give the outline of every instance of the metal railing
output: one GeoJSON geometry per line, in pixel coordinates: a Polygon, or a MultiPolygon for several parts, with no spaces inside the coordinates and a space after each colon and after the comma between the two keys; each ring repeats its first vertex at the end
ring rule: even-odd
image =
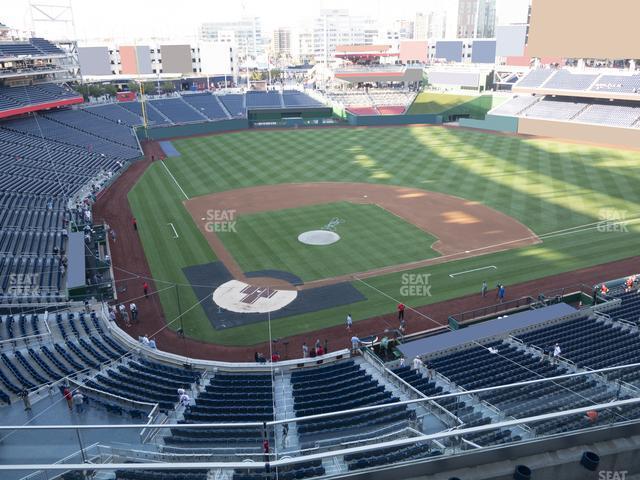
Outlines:
{"type": "MultiPolygon", "coordinates": [[[[397,387],[409,394],[413,394],[414,398],[423,399],[429,398],[422,392],[418,390],[389,369],[384,364],[375,354],[371,352],[369,348],[363,348],[363,358],[379,370],[387,381],[394,383],[397,387]]],[[[449,420],[453,420],[456,424],[461,425],[463,422],[454,414],[434,401],[430,401],[429,404],[437,410],[443,413],[449,420]]]]}
{"type": "MultiPolygon", "coordinates": [[[[136,470],[152,469],[157,470],[200,469],[252,470],[267,468],[267,464],[272,468],[289,467],[299,463],[346,455],[370,452],[381,448],[410,446],[420,442],[425,442],[445,440],[451,437],[455,438],[517,426],[526,423],[532,423],[577,416],[593,410],[598,411],[640,404],[640,398],[634,398],[603,403],[561,411],[490,424],[420,435],[413,437],[393,440],[379,444],[369,444],[361,446],[342,448],[326,452],[313,453],[302,457],[284,457],[270,461],[215,462],[216,461],[198,462],[160,463],[154,462],[96,464],[91,464],[90,469],[96,471],[123,469],[136,470]]],[[[88,467],[86,463],[64,464],[56,463],[52,464],[0,464],[0,471],[29,470],[37,469],[55,471],[84,470],[88,467]]],[[[557,434],[551,434],[526,440],[520,440],[519,443],[528,443],[567,434],[565,431],[557,434]]],[[[608,429],[612,424],[603,424],[576,430],[591,430],[608,429]]],[[[621,422],[611,422],[619,425],[637,424],[639,420],[626,420],[621,422]]],[[[463,450],[452,450],[451,455],[467,453],[463,450]]],[[[61,426],[39,426],[40,429],[45,428],[55,429],[61,426]]],[[[65,426],[74,429],[86,428],[89,426],[65,426]]],[[[105,427],[116,428],[121,426],[110,425],[105,427]]],[[[487,448],[501,448],[504,446],[496,446],[487,448]]],[[[424,461],[423,457],[415,461],[424,461]]]]}
{"type": "Polygon", "coordinates": [[[529,296],[516,299],[476,309],[463,312],[449,316],[449,318],[459,323],[467,322],[484,318],[506,312],[512,310],[531,306],[533,304],[537,303],[537,300],[529,296]]]}

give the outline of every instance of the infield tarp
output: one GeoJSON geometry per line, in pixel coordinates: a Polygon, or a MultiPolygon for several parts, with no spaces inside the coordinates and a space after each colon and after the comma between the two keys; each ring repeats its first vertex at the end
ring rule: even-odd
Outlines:
{"type": "MultiPolygon", "coordinates": [[[[191,284],[195,294],[199,300],[204,299],[201,304],[208,318],[215,329],[223,329],[267,321],[267,314],[261,313],[238,313],[225,310],[219,307],[212,299],[214,289],[233,278],[222,262],[217,262],[188,267],[183,269],[184,274],[191,284]]],[[[365,296],[349,282],[342,283],[299,291],[296,299],[284,308],[270,314],[271,319],[276,319],[313,312],[366,300],[365,296]]]]}
{"type": "Polygon", "coordinates": [[[484,339],[508,333],[515,330],[528,327],[574,313],[576,309],[565,303],[561,303],[542,308],[531,310],[484,322],[454,331],[436,335],[401,345],[398,348],[409,361],[417,356],[430,354],[484,339]]]}

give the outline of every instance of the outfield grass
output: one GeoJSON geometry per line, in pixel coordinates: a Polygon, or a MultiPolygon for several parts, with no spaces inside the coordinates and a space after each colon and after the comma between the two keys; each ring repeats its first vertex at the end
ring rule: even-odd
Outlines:
{"type": "Polygon", "coordinates": [[[348,202],[335,202],[305,207],[279,210],[239,216],[235,231],[218,234],[226,247],[245,272],[269,269],[275,269],[294,273],[306,282],[434,257],[438,253],[430,248],[436,239],[410,223],[376,205],[361,205],[348,202]],[[341,238],[337,243],[325,246],[304,245],[297,240],[298,235],[306,231],[320,229],[336,216],[343,222],[335,229],[341,238]]]}
{"type": "MultiPolygon", "coordinates": [[[[632,218],[640,213],[640,155],[636,152],[433,127],[267,131],[252,131],[174,141],[182,156],[165,160],[166,164],[189,197],[254,185],[318,181],[345,181],[403,185],[451,194],[483,203],[518,219],[539,235],[599,221],[611,214],[632,218]]],[[[437,265],[418,271],[431,274],[431,297],[401,297],[402,274],[394,274],[354,283],[369,300],[341,308],[272,321],[273,336],[282,337],[341,323],[348,309],[356,320],[392,311],[397,298],[411,306],[432,303],[479,291],[481,280],[511,284],[636,255],[640,229],[632,222],[624,232],[577,229],[572,234],[562,233],[546,238],[541,245],[437,265]],[[496,265],[499,269],[450,278],[449,274],[487,265],[496,265]]],[[[184,196],[160,163],[153,164],[129,194],[153,275],[163,284],[179,283],[182,311],[197,301],[181,269],[216,259],[181,203],[184,196]],[[181,238],[173,239],[167,223],[174,223],[181,238]]],[[[258,324],[215,332],[197,305],[183,316],[187,335],[224,344],[251,344],[268,339],[266,326],[258,324]]],[[[174,288],[160,295],[168,319],[178,316],[174,288]]]]}
{"type": "Polygon", "coordinates": [[[467,114],[472,118],[483,119],[486,113],[497,104],[501,103],[501,98],[490,95],[484,95],[478,96],[440,93],[432,92],[420,92],[406,113],[411,114],[439,114],[445,116],[467,114]]]}

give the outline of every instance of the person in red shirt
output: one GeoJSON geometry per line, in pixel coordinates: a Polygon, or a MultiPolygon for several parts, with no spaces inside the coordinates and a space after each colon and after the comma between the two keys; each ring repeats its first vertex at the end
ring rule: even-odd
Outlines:
{"type": "Polygon", "coordinates": [[[280,357],[278,353],[277,352],[273,352],[271,357],[271,361],[274,363],[280,361],[280,357]]]}
{"type": "Polygon", "coordinates": [[[72,410],[73,406],[73,397],[71,391],[68,387],[65,387],[63,391],[63,395],[65,399],[67,402],[69,410],[72,410]]]}
{"type": "Polygon", "coordinates": [[[398,315],[398,320],[403,320],[404,318],[404,314],[405,306],[403,303],[399,303],[397,307],[398,315]]]}
{"type": "Polygon", "coordinates": [[[316,350],[317,357],[318,356],[324,355],[324,353],[325,353],[323,348],[320,344],[316,350]]]}
{"type": "Polygon", "coordinates": [[[137,222],[135,218],[135,216],[132,221],[133,228],[137,231],[137,222]]]}
{"type": "Polygon", "coordinates": [[[143,285],[144,296],[147,298],[148,298],[148,290],[149,288],[147,282],[144,282],[143,285]]]}
{"type": "Polygon", "coordinates": [[[594,410],[590,410],[586,412],[586,418],[591,424],[595,424],[597,422],[598,418],[598,412],[594,410]]]}

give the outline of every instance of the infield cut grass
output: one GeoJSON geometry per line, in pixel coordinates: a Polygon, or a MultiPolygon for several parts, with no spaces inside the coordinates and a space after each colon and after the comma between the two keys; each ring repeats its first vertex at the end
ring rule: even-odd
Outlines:
{"type": "MultiPolygon", "coordinates": [[[[478,292],[482,281],[506,283],[508,299],[511,284],[634,256],[640,243],[640,156],[638,152],[538,139],[532,139],[428,126],[424,127],[340,129],[307,129],[280,131],[250,131],[173,141],[181,156],[164,161],[189,198],[237,188],[286,183],[330,181],[359,182],[407,186],[445,193],[480,202],[519,220],[544,239],[542,244],[423,268],[417,272],[431,274],[431,297],[403,296],[401,273],[353,282],[368,300],[339,308],[271,321],[273,337],[283,337],[343,323],[347,311],[357,320],[394,311],[395,300],[414,307],[478,292]],[[611,217],[628,219],[624,231],[597,228],[598,223],[611,217]],[[478,268],[494,264],[497,268],[450,278],[448,274],[478,268]]],[[[179,315],[173,283],[178,284],[186,335],[222,344],[250,345],[268,339],[266,325],[256,324],[216,332],[211,326],[181,269],[210,262],[216,258],[182,203],[184,196],[159,161],[152,165],[128,195],[156,284],[167,290],[160,295],[166,318],[173,320],[179,315]],[[176,240],[167,224],[173,223],[180,237],[176,240]]]]}
{"type": "Polygon", "coordinates": [[[226,247],[245,272],[273,269],[294,273],[306,282],[430,258],[439,255],[430,247],[437,239],[377,205],[364,205],[347,202],[336,202],[299,208],[285,209],[238,216],[236,231],[218,234],[226,247]],[[334,218],[339,218],[341,222],[336,229],[341,238],[338,242],[325,246],[312,246],[303,244],[297,240],[298,235],[306,231],[320,229],[334,218]]]}

